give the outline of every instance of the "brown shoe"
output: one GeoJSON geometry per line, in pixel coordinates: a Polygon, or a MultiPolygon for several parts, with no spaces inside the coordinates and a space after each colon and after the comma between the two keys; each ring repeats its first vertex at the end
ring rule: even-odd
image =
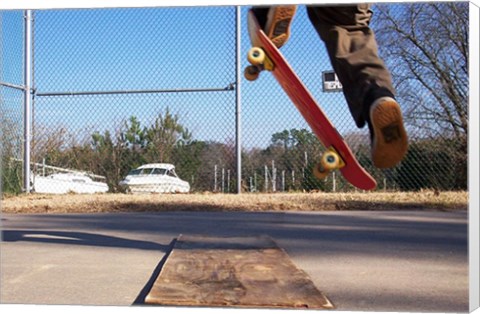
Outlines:
{"type": "Polygon", "coordinates": [[[282,47],[288,40],[290,36],[290,26],[297,9],[297,5],[280,5],[278,6],[273,6],[269,9],[266,22],[264,29],[265,33],[278,48],[282,47]]]}
{"type": "Polygon", "coordinates": [[[370,119],[369,123],[372,139],[372,160],[375,167],[380,168],[391,168],[397,165],[403,159],[407,152],[408,148],[408,140],[406,131],[403,124],[403,119],[399,104],[392,97],[382,97],[375,101],[370,108],[370,119]]]}

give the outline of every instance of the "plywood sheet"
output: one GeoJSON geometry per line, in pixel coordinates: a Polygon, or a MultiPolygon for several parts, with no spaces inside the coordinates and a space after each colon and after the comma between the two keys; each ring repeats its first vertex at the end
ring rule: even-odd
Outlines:
{"type": "Polygon", "coordinates": [[[332,303],[317,288],[304,272],[295,266],[284,250],[280,249],[272,239],[266,236],[225,238],[196,236],[180,236],[174,246],[159,275],[146,298],[145,303],[150,304],[188,306],[211,306],[293,308],[301,307],[308,308],[333,308],[332,303]]]}

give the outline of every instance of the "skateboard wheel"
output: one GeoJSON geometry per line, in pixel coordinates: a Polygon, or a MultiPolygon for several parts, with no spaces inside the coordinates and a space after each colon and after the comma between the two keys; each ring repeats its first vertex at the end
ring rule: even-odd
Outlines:
{"type": "Polygon", "coordinates": [[[322,163],[319,163],[315,165],[313,169],[313,175],[318,179],[325,179],[329,173],[329,171],[325,170],[321,164],[322,163]]]}
{"type": "Polygon", "coordinates": [[[253,65],[262,65],[264,62],[266,57],[265,53],[262,49],[257,47],[254,47],[250,49],[247,56],[248,61],[253,65]]]}
{"type": "Polygon", "coordinates": [[[260,71],[257,67],[252,65],[253,66],[247,66],[244,71],[244,77],[249,81],[253,81],[257,79],[259,77],[260,71]]]}
{"type": "Polygon", "coordinates": [[[340,159],[336,152],[329,151],[324,153],[321,159],[320,163],[323,168],[328,171],[333,170],[339,168],[340,164],[340,159]]]}

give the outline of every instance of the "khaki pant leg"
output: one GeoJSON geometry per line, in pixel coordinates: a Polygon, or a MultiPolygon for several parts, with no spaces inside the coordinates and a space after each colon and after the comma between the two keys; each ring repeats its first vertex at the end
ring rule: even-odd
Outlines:
{"type": "Polygon", "coordinates": [[[368,109],[372,102],[377,98],[385,96],[393,97],[395,92],[391,81],[391,77],[383,61],[379,58],[377,45],[374,34],[369,25],[372,14],[369,4],[361,4],[354,6],[337,6],[333,7],[313,6],[307,6],[308,16],[321,38],[325,42],[332,66],[343,86],[343,91],[351,113],[358,127],[363,127],[368,117],[368,109]]]}

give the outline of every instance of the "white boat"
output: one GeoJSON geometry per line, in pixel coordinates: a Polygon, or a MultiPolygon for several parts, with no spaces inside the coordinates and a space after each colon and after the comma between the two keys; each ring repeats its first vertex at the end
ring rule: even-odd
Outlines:
{"type": "Polygon", "coordinates": [[[57,173],[46,176],[33,175],[33,188],[36,193],[55,194],[65,194],[71,192],[81,194],[85,194],[104,193],[108,191],[108,184],[101,182],[93,181],[88,175],[79,173],[57,173]]]}
{"type": "Polygon", "coordinates": [[[120,186],[125,186],[131,193],[188,193],[190,190],[190,183],[180,179],[176,173],[174,165],[165,163],[156,163],[154,164],[145,164],[129,172],[125,179],[119,182],[120,186]]]}

